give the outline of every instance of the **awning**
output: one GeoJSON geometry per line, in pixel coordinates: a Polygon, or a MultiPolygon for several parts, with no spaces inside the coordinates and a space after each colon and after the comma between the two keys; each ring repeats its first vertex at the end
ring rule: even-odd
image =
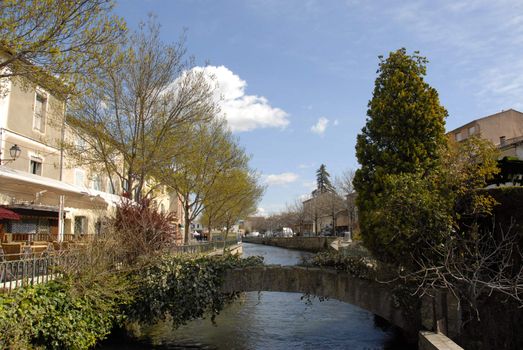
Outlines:
{"type": "Polygon", "coordinates": [[[101,197],[95,194],[89,189],[73,185],[57,180],[17,170],[4,166],[0,165],[0,193],[17,199],[17,201],[44,205],[57,206],[59,203],[59,196],[65,195],[65,207],[84,209],[106,209],[108,203],[101,197]]]}
{"type": "Polygon", "coordinates": [[[20,215],[8,209],[1,207],[0,208],[0,219],[21,220],[20,219],[20,215]]]}

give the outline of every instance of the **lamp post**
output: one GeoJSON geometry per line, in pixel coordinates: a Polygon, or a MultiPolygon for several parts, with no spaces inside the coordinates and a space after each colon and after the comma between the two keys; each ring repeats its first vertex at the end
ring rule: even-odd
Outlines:
{"type": "Polygon", "coordinates": [[[15,160],[20,156],[21,152],[21,148],[16,144],[14,144],[10,149],[9,151],[10,155],[11,158],[3,159],[1,159],[1,150],[0,153],[0,166],[3,162],[8,163],[6,162],[11,162],[15,160]]]}

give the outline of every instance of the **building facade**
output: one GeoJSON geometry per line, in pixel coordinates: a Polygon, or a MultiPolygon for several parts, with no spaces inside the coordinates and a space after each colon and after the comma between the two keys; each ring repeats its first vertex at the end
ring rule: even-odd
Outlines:
{"type": "Polygon", "coordinates": [[[449,132],[456,141],[462,141],[471,136],[476,136],[490,141],[495,145],[502,147],[511,140],[523,137],[523,113],[520,112],[513,109],[509,109],[498,113],[474,120],[449,132]]]}
{"type": "MultiPolygon", "coordinates": [[[[65,103],[41,87],[17,83],[16,79],[9,80],[5,79],[2,83],[2,93],[0,97],[0,207],[19,216],[19,221],[0,216],[0,240],[6,241],[14,239],[31,240],[38,236],[50,235],[53,239],[99,233],[103,228],[105,218],[113,214],[117,204],[121,201],[122,185],[115,179],[110,179],[104,172],[81,165],[69,157],[63,146],[65,140],[76,137],[68,129],[65,123],[65,103]]],[[[181,203],[177,195],[160,186],[155,192],[155,201],[159,209],[164,212],[168,211],[177,213],[177,226],[183,226],[183,215],[181,203]]],[[[78,141],[78,148],[83,146],[78,141]]]]}

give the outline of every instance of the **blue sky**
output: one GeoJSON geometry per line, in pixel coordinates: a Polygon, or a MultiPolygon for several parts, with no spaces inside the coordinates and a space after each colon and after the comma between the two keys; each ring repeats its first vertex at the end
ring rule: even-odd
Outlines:
{"type": "Polygon", "coordinates": [[[369,1],[363,0],[120,0],[115,11],[125,18],[130,28],[134,27],[151,12],[158,16],[164,41],[174,42],[186,27],[188,53],[194,55],[199,65],[208,64],[215,75],[224,98],[222,109],[226,112],[231,127],[252,158],[251,165],[262,174],[262,179],[268,187],[259,209],[266,213],[277,211],[313,189],[316,170],[322,162],[333,177],[346,169],[357,168],[354,148],[356,136],[365,123],[367,102],[371,98],[379,57],[404,46],[410,52],[417,50],[429,59],[427,81],[439,91],[441,103],[448,109],[447,129],[450,130],[471,120],[510,108],[523,110],[523,0],[509,0],[369,1]]]}

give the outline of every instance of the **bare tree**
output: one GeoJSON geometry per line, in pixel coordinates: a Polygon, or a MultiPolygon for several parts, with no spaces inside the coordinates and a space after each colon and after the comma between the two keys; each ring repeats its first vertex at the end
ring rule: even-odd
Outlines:
{"type": "Polygon", "coordinates": [[[305,210],[304,205],[302,201],[297,198],[293,203],[287,206],[286,212],[289,218],[290,225],[288,226],[294,227],[298,227],[297,234],[300,235],[303,233],[303,227],[307,219],[307,214],[305,210]]]}
{"type": "Polygon", "coordinates": [[[351,233],[353,233],[355,228],[357,219],[356,194],[353,184],[355,173],[354,169],[348,169],[341,174],[341,176],[335,178],[335,182],[337,191],[343,199],[343,206],[346,211],[348,218],[348,228],[351,233]]]}
{"type": "Polygon", "coordinates": [[[183,60],[185,51],[183,38],[176,44],[164,44],[160,39],[159,25],[151,18],[147,24],[143,24],[138,31],[130,36],[114,55],[107,59],[111,61],[99,70],[99,75],[86,82],[81,87],[84,93],[71,101],[67,121],[75,138],[83,140],[84,147],[79,149],[73,142],[66,145],[67,151],[83,164],[91,164],[98,167],[109,175],[112,181],[118,180],[130,198],[138,199],[143,196],[146,187],[151,191],[154,187],[151,175],[156,170],[171,162],[180,153],[179,140],[185,140],[184,127],[195,122],[212,118],[216,113],[217,108],[213,98],[213,90],[204,74],[189,70],[190,64],[183,60]],[[149,180],[149,186],[145,186],[149,180]]]}
{"type": "Polygon", "coordinates": [[[476,319],[480,319],[478,304],[480,297],[495,294],[504,297],[507,301],[511,300],[523,308],[523,253],[520,245],[521,233],[516,230],[515,221],[506,230],[493,228],[485,232],[478,232],[478,226],[473,225],[468,234],[457,234],[446,244],[435,246],[430,242],[426,242],[427,247],[440,258],[437,263],[430,263],[435,260],[426,256],[414,257],[420,268],[416,271],[402,275],[404,280],[418,284],[417,295],[430,295],[436,290],[441,289],[449,291],[459,300],[466,303],[476,314],[476,319]]]}

